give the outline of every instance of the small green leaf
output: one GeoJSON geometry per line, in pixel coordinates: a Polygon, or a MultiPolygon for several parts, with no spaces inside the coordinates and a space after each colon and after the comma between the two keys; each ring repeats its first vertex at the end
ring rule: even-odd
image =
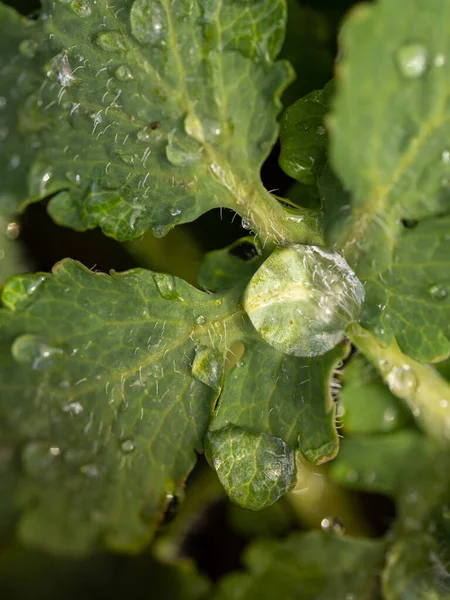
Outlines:
{"type": "Polygon", "coordinates": [[[338,457],[331,465],[331,472],[333,477],[338,483],[360,490],[377,492],[395,496],[401,491],[405,478],[405,473],[421,455],[424,443],[423,438],[419,433],[412,431],[402,431],[394,433],[368,437],[348,437],[343,440],[338,457]]]}
{"type": "Polygon", "coordinates": [[[1,210],[12,212],[57,191],[48,206],[56,222],[81,230],[100,226],[105,233],[121,240],[138,237],[150,227],[159,238],[177,224],[190,221],[212,208],[225,206],[240,212],[269,237],[283,239],[292,222],[283,227],[284,209],[263,188],[258,173],[276,138],[280,95],[293,76],[288,62],[273,62],[283,42],[286,8],[282,0],[267,0],[249,4],[235,0],[223,4],[186,0],[174,3],[167,0],[136,0],[131,4],[121,0],[112,6],[102,3],[44,1],[42,17],[31,24],[3,5],[0,9],[3,35],[0,50],[0,96],[6,110],[0,111],[0,129],[5,157],[1,210]]]}
{"type": "Polygon", "coordinates": [[[274,349],[257,339],[245,340],[245,352],[226,378],[218,406],[214,413],[209,432],[219,431],[231,425],[253,432],[263,432],[275,438],[280,438],[293,447],[300,450],[309,461],[316,463],[325,462],[336,455],[338,448],[338,440],[334,421],[335,409],[331,394],[331,378],[336,365],[346,354],[349,348],[340,346],[320,357],[308,359],[288,356],[274,349]]]}
{"type": "Polygon", "coordinates": [[[331,83],[322,90],[313,91],[293,104],[284,112],[281,120],[280,135],[281,152],[279,160],[281,168],[291,177],[304,184],[316,185],[318,175],[325,163],[328,140],[324,119],[329,107],[330,97],[334,90],[334,85],[331,83]]]}
{"type": "Polygon", "coordinates": [[[254,543],[245,553],[244,558],[248,571],[244,574],[231,574],[223,579],[213,600],[270,600],[274,598],[312,600],[334,600],[354,597],[360,600],[374,600],[379,597],[379,588],[378,575],[384,559],[384,542],[377,540],[368,540],[346,537],[337,537],[331,534],[313,532],[308,534],[295,533],[282,541],[267,540],[254,543]]]}
{"type": "Polygon", "coordinates": [[[198,282],[200,286],[214,292],[223,292],[232,287],[238,282],[242,280],[249,280],[252,275],[262,262],[261,251],[256,245],[254,237],[246,237],[236,241],[226,248],[210,251],[205,257],[198,270],[198,282]]]}

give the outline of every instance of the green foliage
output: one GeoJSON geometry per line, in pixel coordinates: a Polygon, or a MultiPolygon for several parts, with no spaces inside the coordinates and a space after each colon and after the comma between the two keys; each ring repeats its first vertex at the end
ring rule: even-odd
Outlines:
{"type": "MultiPolygon", "coordinates": [[[[353,9],[337,32],[336,21],[349,2],[318,2],[313,9],[294,0],[180,0],[45,1],[33,20],[0,3],[0,336],[0,594],[1,598],[122,597],[138,582],[132,596],[199,600],[253,598],[364,600],[446,599],[450,597],[450,376],[450,283],[449,8],[447,0],[382,0],[353,9]],[[47,274],[28,230],[43,200],[49,216],[37,239],[46,243],[50,220],[79,232],[95,228],[125,245],[119,246],[137,268],[104,274],[66,257],[47,274]],[[237,571],[237,545],[231,562],[208,574],[226,576],[214,587],[198,570],[208,571],[206,558],[192,548],[199,524],[221,506],[227,534],[249,543],[243,554],[244,571],[237,571]],[[395,504],[395,517],[383,514],[382,532],[376,522],[375,493],[395,504]],[[290,532],[320,523],[324,531],[290,532]],[[173,522],[168,522],[175,502],[183,500],[173,522]],[[356,492],[373,496],[365,507],[356,492]],[[336,34],[341,48],[334,60],[336,34]],[[279,157],[274,148],[280,131],[279,157]]],[[[207,558],[220,554],[221,535],[214,532],[217,548],[207,558]]]]}

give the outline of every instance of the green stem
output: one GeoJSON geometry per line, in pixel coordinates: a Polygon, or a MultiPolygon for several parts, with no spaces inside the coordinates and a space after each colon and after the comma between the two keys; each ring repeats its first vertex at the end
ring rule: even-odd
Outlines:
{"type": "Polygon", "coordinates": [[[448,443],[450,439],[450,385],[432,366],[421,364],[403,354],[395,342],[387,348],[383,347],[374,334],[355,324],[348,336],[352,342],[376,367],[394,395],[406,401],[413,415],[420,426],[440,443],[448,443]]]}

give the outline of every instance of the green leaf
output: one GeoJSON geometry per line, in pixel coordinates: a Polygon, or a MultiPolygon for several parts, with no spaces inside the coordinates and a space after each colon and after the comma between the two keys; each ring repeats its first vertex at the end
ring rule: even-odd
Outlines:
{"type": "Polygon", "coordinates": [[[331,394],[330,380],[336,365],[348,352],[345,346],[339,346],[321,357],[302,359],[286,355],[257,340],[245,342],[245,353],[227,377],[208,432],[208,458],[215,468],[222,483],[233,501],[246,507],[252,503],[254,508],[264,508],[288,491],[294,482],[294,457],[289,448],[298,448],[309,461],[319,464],[336,456],[338,448],[338,439],[334,422],[335,409],[331,394]],[[279,473],[285,489],[279,486],[279,473]],[[257,436],[264,431],[264,437],[257,436]]]}
{"type": "Polygon", "coordinates": [[[228,247],[207,253],[198,270],[198,282],[201,287],[214,292],[222,292],[228,290],[241,280],[249,280],[253,274],[262,262],[261,251],[256,244],[255,238],[249,236],[241,239],[234,242],[228,247]]]}
{"type": "Polygon", "coordinates": [[[325,163],[328,142],[327,131],[325,127],[324,118],[329,109],[330,98],[334,91],[334,84],[332,82],[322,90],[317,90],[312,92],[292,105],[283,113],[280,128],[280,137],[281,151],[279,160],[281,168],[291,177],[304,184],[315,185],[319,174],[325,163]]]}
{"type": "Polygon", "coordinates": [[[233,574],[224,578],[213,600],[269,600],[274,598],[312,600],[332,600],[353,597],[363,600],[374,600],[379,597],[378,573],[383,561],[383,542],[346,537],[337,537],[317,532],[306,534],[296,533],[281,541],[263,541],[254,543],[246,552],[244,559],[249,573],[233,574]]]}
{"type": "Polygon", "coordinates": [[[259,226],[260,232],[274,239],[282,239],[295,224],[285,221],[283,209],[263,188],[258,173],[276,138],[280,94],[293,77],[287,62],[273,62],[282,45],[286,11],[282,0],[263,0],[255,3],[203,1],[136,0],[133,4],[120,0],[113,5],[75,0],[64,4],[44,0],[42,17],[32,24],[4,6],[0,8],[2,31],[0,92],[8,110],[1,113],[0,132],[10,128],[2,150],[15,164],[6,165],[6,184],[2,202],[13,211],[57,191],[48,208],[56,222],[81,230],[100,226],[105,233],[121,240],[138,237],[151,226],[155,235],[160,237],[176,224],[192,220],[214,207],[229,207],[259,226]]]}
{"type": "Polygon", "coordinates": [[[363,356],[357,355],[350,363],[346,365],[342,379],[342,388],[339,399],[340,408],[339,415],[343,415],[343,423],[346,434],[368,434],[385,433],[403,428],[411,423],[411,414],[407,409],[389,390],[373,366],[365,360],[363,356]]]}
{"type": "MultiPolygon", "coordinates": [[[[446,13],[448,6],[441,0],[426,2],[419,0],[382,0],[375,6],[364,6],[353,12],[344,25],[341,38],[343,56],[338,68],[337,93],[331,120],[331,162],[346,191],[333,190],[333,186],[324,186],[334,197],[325,199],[325,209],[334,204],[333,218],[329,218],[326,236],[328,242],[342,252],[359,277],[368,283],[365,323],[387,344],[394,336],[404,352],[424,363],[449,355],[450,347],[443,324],[447,322],[446,307],[439,295],[440,285],[445,287],[448,267],[443,264],[429,265],[445,248],[438,248],[444,241],[448,220],[430,220],[410,230],[401,223],[439,216],[450,210],[450,169],[448,83],[450,64],[446,58],[450,49],[446,13]],[[429,271],[433,280],[426,280],[429,271]],[[415,257],[410,256],[414,247],[415,257]]],[[[445,260],[440,255],[437,263],[445,260]]]]}
{"type": "Polygon", "coordinates": [[[166,495],[176,495],[196,461],[194,450],[202,448],[211,405],[217,392],[203,382],[208,379],[210,364],[193,370],[197,355],[205,356],[205,345],[215,344],[214,359],[220,361],[226,351],[221,320],[237,302],[207,295],[172,277],[138,269],[109,276],[88,271],[78,263],[67,260],[54,267],[53,275],[20,276],[10,280],[3,290],[3,302],[9,308],[1,311],[1,373],[3,394],[0,415],[2,446],[13,449],[20,445],[22,470],[17,494],[25,511],[20,527],[23,540],[62,552],[82,553],[100,537],[110,546],[136,551],[148,541],[168,501],[166,495]]]}
{"type": "Polygon", "coordinates": [[[343,440],[338,457],[330,466],[331,473],[335,481],[346,486],[365,491],[372,491],[396,496],[404,485],[405,471],[411,469],[411,465],[421,457],[424,445],[423,438],[419,433],[412,431],[401,431],[394,433],[368,437],[348,437],[343,440]]]}

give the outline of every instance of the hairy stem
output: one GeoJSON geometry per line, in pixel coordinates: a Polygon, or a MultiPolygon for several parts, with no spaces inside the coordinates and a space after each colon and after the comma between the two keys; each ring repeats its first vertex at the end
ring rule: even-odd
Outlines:
{"type": "Polygon", "coordinates": [[[441,443],[448,443],[450,439],[450,385],[432,366],[421,364],[403,354],[395,342],[387,348],[383,347],[375,335],[356,324],[348,335],[352,342],[376,367],[394,395],[405,400],[417,422],[424,430],[441,443]]]}

